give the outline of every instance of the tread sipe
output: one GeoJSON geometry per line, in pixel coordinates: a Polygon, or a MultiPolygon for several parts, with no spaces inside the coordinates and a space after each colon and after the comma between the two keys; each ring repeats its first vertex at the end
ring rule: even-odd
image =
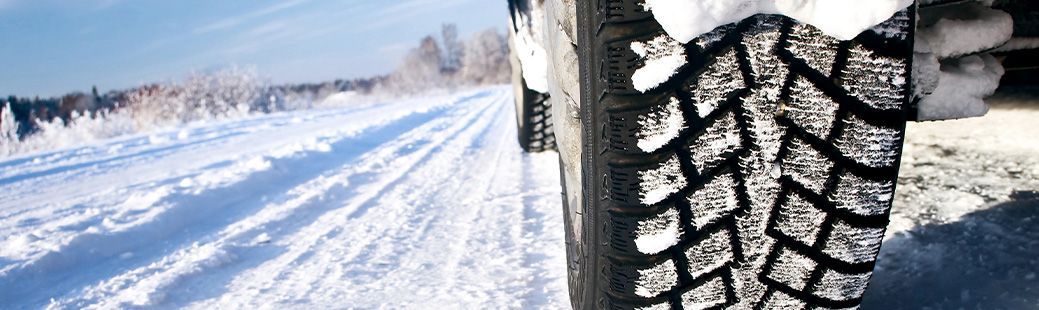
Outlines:
{"type": "Polygon", "coordinates": [[[597,291],[574,302],[579,308],[642,309],[843,309],[859,305],[869,280],[889,218],[909,105],[913,14],[910,8],[848,42],[826,36],[813,27],[785,17],[761,15],[721,27],[686,44],[672,41],[638,1],[624,0],[586,1],[579,10],[578,50],[582,68],[583,175],[585,210],[594,210],[595,216],[581,217],[595,233],[583,264],[591,264],[598,279],[577,283],[597,291]],[[668,80],[640,92],[631,79],[652,58],[680,54],[686,62],[668,80]],[[633,51],[633,44],[645,47],[640,54],[633,51]]]}

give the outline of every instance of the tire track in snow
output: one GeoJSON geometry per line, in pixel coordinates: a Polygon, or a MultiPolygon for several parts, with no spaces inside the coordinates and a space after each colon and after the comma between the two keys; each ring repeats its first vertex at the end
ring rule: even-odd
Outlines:
{"type": "MultiPolygon", "coordinates": [[[[44,302],[58,291],[67,291],[82,283],[89,283],[111,276],[129,266],[153,264],[154,255],[169,252],[180,244],[190,244],[193,240],[204,239],[207,232],[223,227],[235,219],[254,213],[266,198],[250,190],[258,187],[269,193],[279,193],[289,188],[278,189],[278,186],[288,186],[296,184],[337,165],[349,165],[350,160],[364,153],[365,142],[364,137],[381,142],[417,125],[436,119],[442,112],[428,113],[409,116],[376,130],[358,135],[333,135],[324,141],[332,149],[354,150],[355,155],[304,151],[284,159],[272,159],[274,168],[248,174],[244,179],[235,180],[226,186],[216,186],[197,193],[191,192],[168,195],[148,204],[153,208],[162,207],[162,200],[180,207],[170,207],[158,214],[158,220],[148,221],[114,234],[98,234],[89,232],[76,236],[62,248],[49,252],[41,258],[18,265],[10,264],[0,281],[0,299],[17,301],[21,304],[28,305],[44,302]],[[229,213],[212,213],[215,199],[217,206],[225,206],[229,213]],[[122,257],[126,250],[146,254],[122,257]],[[321,159],[318,165],[310,161],[321,159]],[[233,196],[230,200],[223,196],[233,196]]],[[[354,118],[363,118],[367,115],[359,115],[354,118]]]]}
{"type": "Polygon", "coordinates": [[[561,227],[556,160],[555,154],[537,155],[534,167],[523,167],[519,148],[514,146],[509,99],[496,102],[497,108],[481,116],[467,129],[439,143],[441,147],[409,169],[399,181],[383,186],[370,187],[374,196],[362,198],[367,211],[349,213],[347,208],[328,214],[282,243],[294,245],[292,250],[237,276],[220,296],[190,305],[196,308],[243,308],[256,306],[297,307],[419,308],[424,307],[489,308],[538,306],[565,299],[565,262],[562,247],[562,234],[530,237],[533,232],[524,231],[526,220],[561,227]],[[532,192],[523,184],[522,169],[540,170],[542,184],[532,187],[543,191],[532,192]],[[525,213],[524,197],[548,197],[534,208],[552,216],[527,218],[538,213],[525,213]],[[554,277],[544,275],[544,266],[527,266],[528,262],[543,263],[542,257],[555,257],[554,277]]]}
{"type": "MultiPolygon", "coordinates": [[[[475,132],[483,131],[493,115],[501,113],[508,96],[502,96],[487,106],[458,120],[450,120],[451,129],[425,136],[430,143],[420,152],[393,161],[407,161],[403,166],[392,162],[385,165],[385,169],[376,173],[371,183],[357,185],[356,195],[344,202],[345,206],[324,215],[283,242],[290,245],[286,253],[236,278],[229,286],[230,292],[216,299],[204,302],[197,306],[203,308],[215,307],[239,308],[276,303],[292,303],[300,298],[320,298],[309,295],[317,294],[332,295],[344,293],[343,284],[349,284],[341,265],[366,255],[365,250],[378,243],[377,239],[388,235],[386,231],[419,230],[429,219],[408,211],[404,208],[431,204],[425,200],[416,204],[409,204],[402,201],[389,205],[380,202],[380,198],[394,191],[407,191],[413,197],[423,197],[426,188],[412,186],[406,182],[426,165],[432,162],[442,162],[444,153],[456,150],[449,141],[469,141],[475,132]],[[407,218],[421,219],[417,225],[403,225],[407,218]]],[[[381,244],[395,243],[401,245],[403,240],[392,240],[381,244]]],[[[378,265],[389,266],[390,262],[373,262],[378,265]]],[[[350,300],[342,295],[331,300],[350,300]]],[[[382,153],[375,158],[393,158],[382,153]]],[[[355,273],[350,276],[364,277],[355,273]]]]}
{"type": "MultiPolygon", "coordinates": [[[[400,161],[384,162],[386,158],[394,158],[393,154],[412,153],[401,158],[406,160],[410,157],[424,157],[439,147],[437,141],[426,141],[428,145],[415,150],[415,146],[429,139],[430,132],[437,133],[437,128],[453,123],[465,124],[472,123],[471,118],[489,113],[486,106],[466,115],[469,119],[453,119],[447,117],[435,120],[410,132],[400,139],[387,144],[363,156],[360,164],[349,166],[339,175],[325,176],[289,191],[298,195],[279,205],[269,205],[253,217],[234,224],[218,235],[224,236],[215,242],[193,245],[152,265],[121,275],[84,291],[83,298],[74,298],[58,303],[64,306],[81,306],[93,304],[103,306],[150,305],[165,299],[169,290],[176,290],[188,283],[197,283],[190,278],[200,274],[220,273],[220,269],[235,269],[234,265],[255,265],[248,262],[235,262],[255,259],[256,253],[241,253],[246,252],[266,252],[267,258],[279,251],[253,248],[270,248],[271,238],[277,242],[279,235],[271,237],[268,233],[286,234],[294,231],[295,227],[301,227],[328,212],[342,207],[328,207],[329,202],[324,200],[348,196],[347,184],[356,179],[362,179],[387,166],[395,166],[400,161]],[[272,227],[286,226],[289,228],[277,229],[272,227]],[[257,228],[267,233],[257,233],[257,228]],[[252,242],[257,236],[261,241],[252,242]],[[302,216],[298,213],[312,213],[302,216]],[[244,259],[235,259],[238,255],[244,259]],[[338,194],[329,195],[330,191],[338,194]]],[[[439,131],[444,136],[454,135],[450,129],[439,131]]],[[[178,298],[175,291],[171,301],[184,302],[184,298],[178,298]]],[[[406,167],[392,167],[403,172],[407,171],[406,167]]],[[[392,183],[393,177],[385,178],[392,183]]]]}

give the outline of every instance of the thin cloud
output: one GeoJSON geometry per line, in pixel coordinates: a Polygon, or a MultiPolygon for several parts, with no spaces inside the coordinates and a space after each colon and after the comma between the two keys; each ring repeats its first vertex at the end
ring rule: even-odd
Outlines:
{"type": "Polygon", "coordinates": [[[229,17],[194,29],[194,34],[202,34],[209,33],[237,26],[247,21],[273,14],[299,5],[310,0],[293,0],[274,5],[237,16],[229,17]]]}
{"type": "Polygon", "coordinates": [[[372,15],[372,21],[367,23],[360,27],[356,28],[356,32],[366,32],[405,22],[412,19],[422,17],[428,10],[448,8],[461,5],[470,2],[474,0],[411,0],[383,7],[376,10],[372,15]]]}
{"type": "Polygon", "coordinates": [[[414,42],[395,42],[397,43],[388,44],[380,47],[376,50],[382,54],[391,54],[402,53],[415,46],[414,42]]]}

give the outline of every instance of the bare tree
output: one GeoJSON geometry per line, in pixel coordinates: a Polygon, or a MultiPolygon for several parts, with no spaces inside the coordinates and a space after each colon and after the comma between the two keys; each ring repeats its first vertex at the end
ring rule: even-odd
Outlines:
{"type": "Polygon", "coordinates": [[[444,50],[443,49],[444,55],[442,61],[441,67],[444,72],[448,74],[454,74],[461,68],[464,49],[464,45],[460,40],[458,36],[457,26],[452,23],[442,25],[441,33],[444,50]]]}
{"type": "Polygon", "coordinates": [[[505,83],[509,81],[511,70],[508,60],[508,47],[506,39],[495,29],[491,28],[474,34],[472,38],[467,42],[462,64],[462,79],[473,84],[484,84],[505,83]]]}
{"type": "Polygon", "coordinates": [[[444,86],[446,82],[441,72],[441,51],[435,39],[431,36],[427,36],[421,42],[419,47],[411,50],[407,53],[401,65],[391,76],[388,82],[388,87],[392,91],[408,93],[430,89],[444,86]]]}

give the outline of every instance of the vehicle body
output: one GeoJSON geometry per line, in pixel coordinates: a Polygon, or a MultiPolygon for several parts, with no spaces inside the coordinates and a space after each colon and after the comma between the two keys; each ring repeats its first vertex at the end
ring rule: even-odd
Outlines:
{"type": "Polygon", "coordinates": [[[564,199],[571,300],[575,308],[691,309],[696,308],[856,308],[868,283],[889,217],[906,122],[983,116],[988,109],[983,99],[993,93],[1006,73],[1008,83],[1036,83],[1035,57],[1039,42],[1039,6],[1026,1],[864,1],[557,0],[509,0],[519,141],[528,152],[552,148],[543,141],[549,135],[560,156],[564,199]]]}

